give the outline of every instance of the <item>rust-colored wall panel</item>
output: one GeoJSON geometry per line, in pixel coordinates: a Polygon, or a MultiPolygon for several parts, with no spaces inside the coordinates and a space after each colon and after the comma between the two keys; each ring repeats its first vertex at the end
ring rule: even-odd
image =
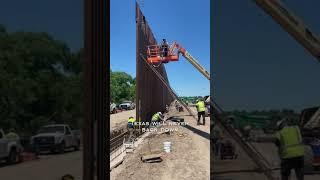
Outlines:
{"type": "MultiPolygon", "coordinates": [[[[136,84],[137,82],[136,91],[136,104],[137,106],[136,111],[137,119],[142,122],[146,122],[150,121],[153,113],[164,110],[166,105],[171,103],[173,99],[168,90],[159,79],[146,63],[140,55],[141,53],[144,58],[146,58],[147,45],[156,44],[157,42],[153,35],[152,31],[147,22],[145,17],[142,13],[140,9],[138,4],[136,2],[136,84]]],[[[156,69],[162,76],[168,82],[166,71],[163,65],[158,66],[156,69]]]]}

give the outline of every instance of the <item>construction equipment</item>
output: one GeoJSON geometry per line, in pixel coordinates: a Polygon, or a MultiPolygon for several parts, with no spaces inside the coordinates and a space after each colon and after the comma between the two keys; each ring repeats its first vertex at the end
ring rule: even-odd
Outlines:
{"type": "Polygon", "coordinates": [[[297,41],[307,50],[320,62],[320,39],[311,29],[306,26],[300,18],[293,14],[293,12],[286,7],[284,3],[279,0],[253,0],[262,10],[268,14],[286,31],[297,41]]]}
{"type": "Polygon", "coordinates": [[[154,65],[158,65],[162,63],[167,63],[171,61],[178,61],[179,59],[179,54],[180,54],[184,57],[201,73],[209,80],[210,80],[210,75],[198,62],[187,50],[177,43],[175,42],[170,45],[168,44],[153,45],[149,45],[147,49],[147,61],[152,64],[154,65]]]}
{"type": "MultiPolygon", "coordinates": [[[[285,31],[286,31],[298,42],[313,56],[320,62],[320,41],[318,37],[298,18],[289,11],[280,0],[253,0],[259,7],[272,17],[275,21],[279,23],[285,31]]],[[[196,68],[210,81],[210,76],[208,72],[182,47],[178,43],[173,43],[168,50],[168,52],[162,51],[167,49],[160,45],[154,45],[148,46],[147,55],[147,60],[150,64],[155,65],[163,63],[167,63],[171,61],[178,61],[180,53],[196,68]]],[[[224,114],[221,108],[211,99],[211,104],[217,124],[227,131],[233,139],[237,141],[242,148],[256,164],[262,172],[266,175],[268,179],[275,179],[272,174],[270,166],[265,158],[258,153],[251,145],[246,143],[235,131],[233,127],[229,126],[223,122],[221,115],[224,114]]]]}

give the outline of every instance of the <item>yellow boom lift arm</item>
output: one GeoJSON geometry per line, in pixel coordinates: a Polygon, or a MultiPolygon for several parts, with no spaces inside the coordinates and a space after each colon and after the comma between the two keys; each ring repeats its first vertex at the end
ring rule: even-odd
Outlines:
{"type": "Polygon", "coordinates": [[[261,9],[269,15],[287,32],[307,50],[313,56],[320,62],[320,39],[311,29],[306,26],[300,18],[293,14],[293,12],[286,7],[284,3],[281,2],[281,0],[253,0],[261,9]]]}

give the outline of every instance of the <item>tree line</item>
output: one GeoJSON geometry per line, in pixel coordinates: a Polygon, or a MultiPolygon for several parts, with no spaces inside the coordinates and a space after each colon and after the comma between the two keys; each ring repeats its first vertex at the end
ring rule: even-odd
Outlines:
{"type": "MultiPolygon", "coordinates": [[[[30,135],[35,133],[41,126],[53,123],[65,123],[70,125],[74,128],[81,128],[84,118],[83,110],[84,95],[83,48],[74,52],[68,47],[66,43],[55,39],[47,33],[41,32],[8,32],[4,26],[0,24],[0,125],[0,129],[7,131],[12,127],[21,135],[30,135]]],[[[111,102],[120,103],[125,100],[135,101],[135,78],[124,72],[114,72],[110,70],[110,96],[111,102]]]]}
{"type": "Polygon", "coordinates": [[[226,112],[227,115],[242,116],[263,116],[268,117],[269,122],[268,126],[273,126],[277,123],[276,122],[284,118],[287,118],[289,124],[298,124],[300,119],[300,113],[298,113],[291,109],[272,109],[270,110],[254,110],[250,111],[244,110],[235,110],[226,112]]]}
{"type": "Polygon", "coordinates": [[[0,121],[0,128],[7,130],[12,127],[20,134],[33,134],[40,126],[52,123],[67,123],[76,128],[80,128],[83,121],[83,50],[81,49],[73,53],[65,43],[55,39],[47,33],[23,32],[8,32],[4,26],[0,26],[0,121]]]}
{"type": "Polygon", "coordinates": [[[127,101],[129,100],[133,102],[135,101],[136,78],[134,78],[130,75],[124,72],[113,72],[111,69],[110,71],[110,101],[113,103],[119,104],[123,102],[123,101],[127,101]]]}

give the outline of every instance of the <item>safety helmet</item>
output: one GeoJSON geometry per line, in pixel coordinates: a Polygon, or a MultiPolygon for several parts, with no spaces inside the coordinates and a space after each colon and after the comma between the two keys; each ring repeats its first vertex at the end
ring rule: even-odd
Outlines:
{"type": "Polygon", "coordinates": [[[287,118],[283,119],[282,119],[278,121],[277,120],[276,126],[279,130],[285,123],[286,119],[287,118]]]}
{"type": "Polygon", "coordinates": [[[162,115],[162,113],[160,112],[157,113],[160,115],[162,115]]]}

